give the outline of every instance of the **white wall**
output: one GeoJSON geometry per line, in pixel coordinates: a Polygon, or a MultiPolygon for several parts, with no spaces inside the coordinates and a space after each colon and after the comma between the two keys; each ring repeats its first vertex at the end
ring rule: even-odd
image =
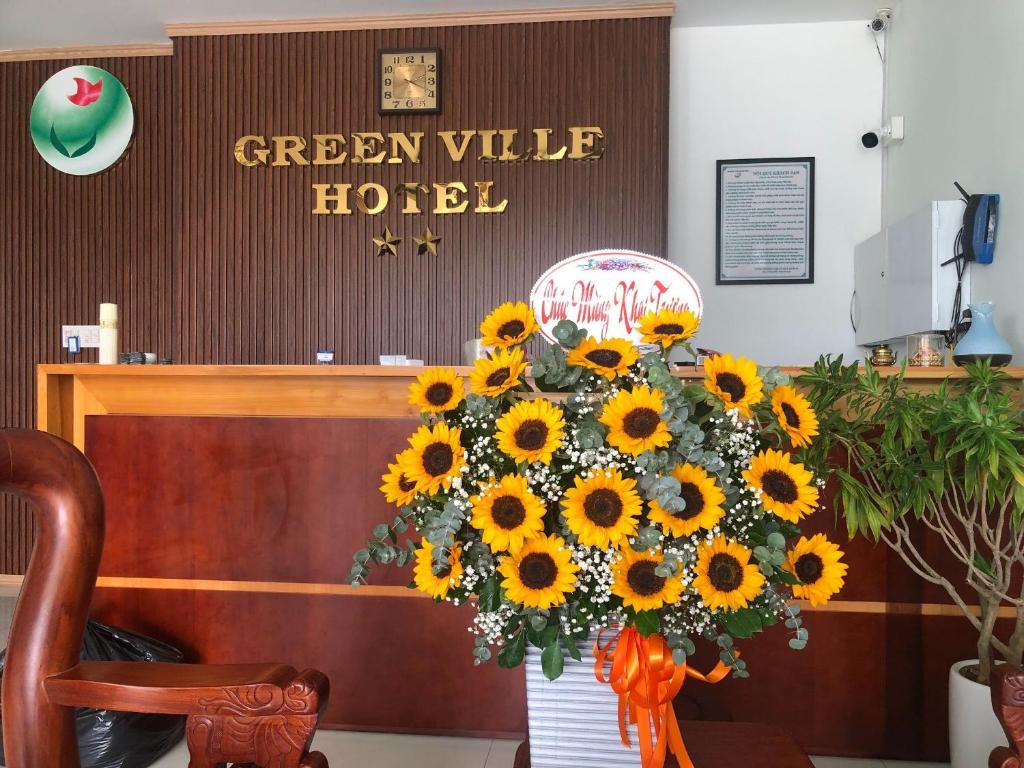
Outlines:
{"type": "Polygon", "coordinates": [[[1024,147],[1024,2],[1013,0],[905,0],[897,10],[889,37],[888,112],[906,117],[906,141],[889,149],[885,204],[888,221],[896,221],[934,199],[951,199],[957,196],[951,182],[958,180],[970,192],[997,192],[1002,195],[995,261],[992,265],[975,265],[972,269],[972,300],[996,302],[997,326],[1014,347],[1016,365],[1024,362],[1024,147]]]}
{"type": "Polygon", "coordinates": [[[827,351],[861,358],[864,351],[856,347],[848,315],[853,282],[853,246],[880,230],[881,182],[880,150],[866,151],[858,139],[863,132],[880,123],[883,70],[865,21],[747,26],[673,28],[671,42],[669,257],[696,278],[703,292],[705,313],[697,344],[751,357],[761,364],[806,365],[827,351]],[[715,217],[716,161],[720,158],[816,156],[815,283],[809,285],[715,286],[715,217]]]}

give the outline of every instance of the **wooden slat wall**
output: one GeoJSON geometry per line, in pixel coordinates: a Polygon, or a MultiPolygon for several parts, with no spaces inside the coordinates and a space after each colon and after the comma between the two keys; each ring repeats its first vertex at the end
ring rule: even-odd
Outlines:
{"type": "MultiPolygon", "coordinates": [[[[170,58],[148,57],[131,59],[99,59],[88,62],[115,72],[131,95],[137,115],[136,135],[126,155],[112,168],[94,176],[76,177],[60,173],[45,163],[33,147],[29,131],[29,112],[36,90],[55,72],[78,61],[44,61],[0,64],[0,146],[3,150],[0,190],[0,425],[30,427],[35,423],[35,363],[64,360],[60,334],[61,324],[98,322],[98,305],[106,300],[119,304],[124,348],[171,352],[173,233],[171,211],[171,179],[174,150],[172,64],[170,58]]],[[[24,572],[32,546],[32,521],[26,507],[6,495],[0,496],[0,573],[24,572]]],[[[95,350],[88,350],[82,358],[95,361],[95,350]]]]}
{"type": "MultiPolygon", "coordinates": [[[[95,177],[77,178],[55,172],[34,152],[28,130],[28,112],[36,90],[49,76],[73,61],[0,63],[0,145],[4,150],[4,181],[0,195],[0,424],[17,427],[34,425],[34,364],[64,359],[58,343],[60,324],[95,322],[101,300],[121,305],[123,349],[147,350],[192,363],[309,363],[319,347],[335,348],[340,362],[370,363],[381,353],[403,353],[435,363],[457,363],[461,341],[473,336],[482,313],[500,300],[523,297],[544,268],[566,255],[597,247],[622,246],[663,254],[666,228],[669,19],[663,18],[482,26],[186,38],[175,40],[175,56],[91,60],[119,76],[131,94],[137,115],[136,138],[120,164],[95,177]],[[312,182],[371,181],[393,188],[398,181],[492,180],[510,205],[502,215],[402,216],[395,207],[380,216],[312,216],[312,182]],[[245,168],[233,161],[233,142],[244,133],[305,135],[364,130],[425,131],[421,165],[245,168]],[[438,130],[547,127],[560,137],[571,125],[600,125],[607,134],[605,156],[596,162],[451,163],[434,136],[438,130]],[[444,55],[443,114],[435,116],[378,116],[373,97],[373,63],[377,47],[440,46],[444,55]],[[403,239],[399,258],[376,258],[370,239],[387,225],[403,239]],[[438,258],[415,255],[412,239],[427,224],[443,238],[438,258]]],[[[29,515],[5,498],[0,505],[0,572],[23,572],[32,543],[29,515]]]]}
{"type": "Polygon", "coordinates": [[[403,353],[432,362],[457,363],[462,340],[474,337],[482,313],[505,298],[525,298],[534,279],[551,263],[577,252],[614,244],[662,254],[665,242],[668,20],[631,20],[178,39],[175,53],[180,92],[181,150],[179,157],[181,250],[176,282],[181,293],[177,359],[187,362],[307,363],[322,345],[334,349],[345,362],[372,363],[382,353],[403,353]],[[245,134],[310,134],[359,131],[425,131],[421,164],[245,168],[230,153],[235,139],[245,134]],[[396,200],[382,215],[312,216],[312,183],[376,181],[391,189],[402,181],[495,180],[495,193],[510,200],[502,215],[402,215],[396,200]],[[490,163],[471,158],[453,164],[434,134],[439,130],[548,127],[563,138],[571,125],[600,125],[606,132],[607,152],[597,161],[490,163]],[[439,46],[443,52],[443,115],[381,117],[376,113],[370,66],[379,47],[439,46]],[[376,257],[371,239],[388,226],[403,239],[398,257],[376,257]],[[439,257],[416,255],[412,237],[428,225],[443,238],[439,257]]]}

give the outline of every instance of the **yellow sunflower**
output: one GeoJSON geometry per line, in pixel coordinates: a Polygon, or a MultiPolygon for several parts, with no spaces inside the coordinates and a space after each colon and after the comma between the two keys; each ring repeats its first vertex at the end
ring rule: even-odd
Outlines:
{"type": "Polygon", "coordinates": [[[402,455],[411,453],[411,448],[396,456],[396,463],[388,465],[388,472],[382,476],[383,485],[379,488],[385,496],[388,502],[401,506],[410,505],[416,494],[416,483],[405,476],[401,469],[402,455]]]}
{"type": "Polygon", "coordinates": [[[761,591],[765,578],[757,565],[750,564],[751,551],[737,542],[727,540],[725,536],[718,536],[711,542],[698,546],[694,585],[706,606],[712,609],[738,610],[747,606],[761,591]]]}
{"type": "Polygon", "coordinates": [[[680,574],[670,577],[664,577],[657,574],[655,570],[664,558],[660,549],[642,553],[627,547],[623,549],[621,558],[612,566],[613,580],[611,591],[622,599],[625,607],[632,607],[635,611],[648,610],[656,610],[666,605],[678,603],[686,586],[680,574]]]}
{"type": "Polygon", "coordinates": [[[471,392],[485,396],[496,397],[511,389],[519,384],[526,369],[525,355],[522,349],[499,350],[491,357],[477,359],[469,376],[471,392]]]}
{"type": "Polygon", "coordinates": [[[449,428],[445,423],[439,423],[431,427],[422,425],[410,439],[411,449],[403,452],[399,457],[399,467],[407,479],[415,482],[417,493],[433,494],[450,487],[453,479],[459,476],[465,464],[465,451],[460,443],[461,435],[461,428],[449,428]]]}
{"type": "Polygon", "coordinates": [[[727,409],[738,409],[742,416],[749,418],[751,406],[761,401],[763,396],[763,381],[757,374],[757,367],[755,363],[745,358],[734,358],[729,354],[708,358],[704,364],[706,389],[721,400],[727,409]]]}
{"type": "Polygon", "coordinates": [[[414,568],[414,582],[418,590],[438,599],[446,597],[450,589],[457,588],[461,585],[464,570],[461,560],[461,545],[456,542],[448,558],[448,568],[438,574],[434,573],[433,551],[435,547],[424,537],[415,555],[416,561],[414,568]]]}
{"type": "Polygon", "coordinates": [[[699,317],[688,309],[679,310],[663,309],[657,312],[651,311],[643,316],[637,326],[643,341],[650,343],[659,343],[666,349],[679,342],[689,340],[696,332],[700,323],[699,317]]]}
{"type": "Polygon", "coordinates": [[[750,487],[761,492],[761,503],[764,508],[785,520],[795,523],[811,512],[818,502],[819,492],[813,483],[813,475],[802,464],[791,461],[789,453],[768,449],[757,454],[751,462],[749,469],[743,471],[742,475],[750,487]]]}
{"type": "Polygon", "coordinates": [[[786,569],[798,578],[801,584],[793,586],[793,593],[795,597],[808,600],[812,606],[824,605],[842,588],[848,566],[840,561],[844,554],[837,545],[827,540],[823,534],[818,534],[809,539],[802,537],[787,555],[786,569]]]}
{"type": "Polygon", "coordinates": [[[810,444],[813,437],[819,433],[819,424],[815,413],[809,401],[790,386],[781,385],[775,387],[772,393],[772,409],[776,416],[780,425],[790,438],[794,446],[805,446],[810,444]]]}
{"type": "Polygon", "coordinates": [[[464,398],[463,380],[452,368],[430,368],[417,377],[416,381],[410,384],[409,403],[418,407],[422,412],[439,413],[456,408],[464,398]]]}
{"type": "Polygon", "coordinates": [[[493,310],[483,321],[480,326],[482,344],[492,347],[505,348],[524,344],[539,328],[532,310],[525,302],[506,302],[493,310]]]}
{"type": "Polygon", "coordinates": [[[712,529],[725,515],[724,507],[725,495],[715,481],[704,468],[686,463],[676,466],[672,472],[672,476],[679,480],[681,486],[680,495],[686,503],[685,509],[679,512],[673,513],[664,510],[656,500],[649,501],[649,517],[651,521],[659,524],[666,535],[678,538],[690,536],[701,529],[712,529]]]}
{"type": "Polygon", "coordinates": [[[605,403],[599,420],[609,428],[607,443],[625,453],[636,456],[646,451],[666,446],[672,442],[672,436],[661,416],[663,408],[663,400],[661,392],[641,385],[630,391],[622,390],[605,403]]]}
{"type": "Polygon", "coordinates": [[[580,544],[599,547],[606,549],[618,545],[637,531],[638,519],[642,509],[642,501],[636,490],[636,480],[624,478],[617,468],[603,471],[598,471],[586,478],[578,476],[574,478],[574,487],[567,489],[563,501],[564,515],[569,529],[578,537],[580,544]]]}
{"type": "Polygon", "coordinates": [[[502,584],[509,600],[529,608],[549,609],[565,602],[565,596],[575,589],[578,567],[571,559],[571,554],[561,537],[554,535],[541,535],[528,541],[519,549],[510,555],[502,558],[497,570],[505,577],[502,584]]]}
{"type": "Polygon", "coordinates": [[[493,487],[471,499],[472,509],[471,525],[482,531],[483,542],[489,545],[493,552],[519,549],[525,541],[543,532],[543,519],[546,509],[544,503],[529,490],[526,478],[520,475],[506,475],[493,487]]]}
{"type": "Polygon", "coordinates": [[[568,353],[566,360],[568,364],[589,369],[611,381],[617,376],[626,374],[630,366],[638,361],[638,351],[632,343],[625,339],[615,338],[599,341],[593,337],[589,337],[568,353]]]}
{"type": "Polygon", "coordinates": [[[529,463],[538,462],[549,464],[555,451],[561,443],[565,427],[562,410],[545,399],[539,398],[517,403],[496,421],[496,438],[498,447],[515,461],[529,463]]]}

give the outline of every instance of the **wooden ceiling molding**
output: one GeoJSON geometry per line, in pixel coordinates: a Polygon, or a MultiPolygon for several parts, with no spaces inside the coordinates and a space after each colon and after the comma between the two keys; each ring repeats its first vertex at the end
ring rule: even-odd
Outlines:
{"type": "Polygon", "coordinates": [[[7,50],[0,50],[0,62],[16,62],[54,60],[167,56],[173,56],[173,42],[169,41],[164,43],[153,43],[122,45],[108,45],[7,50]]]}
{"type": "Polygon", "coordinates": [[[642,4],[604,5],[513,10],[468,11],[444,13],[291,19],[237,20],[173,23],[164,26],[169,37],[210,36],[372,30],[531,23],[672,17],[675,12],[675,2],[642,4]]]}

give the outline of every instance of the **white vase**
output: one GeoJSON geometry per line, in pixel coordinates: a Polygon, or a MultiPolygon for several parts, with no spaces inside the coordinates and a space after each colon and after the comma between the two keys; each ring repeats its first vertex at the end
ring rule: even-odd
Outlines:
{"type": "Polygon", "coordinates": [[[951,768],[976,768],[987,765],[990,752],[997,746],[1007,746],[1008,742],[992,708],[990,688],[960,674],[962,668],[978,663],[977,659],[954,663],[949,672],[949,733],[951,768]]]}
{"type": "Polygon", "coordinates": [[[618,698],[610,685],[597,681],[594,672],[593,638],[578,645],[583,659],[580,663],[567,658],[562,675],[555,681],[548,681],[541,669],[541,650],[529,647],[526,658],[526,674],[531,768],[640,768],[641,761],[635,724],[630,726],[631,749],[621,743],[618,720],[618,698]]]}

